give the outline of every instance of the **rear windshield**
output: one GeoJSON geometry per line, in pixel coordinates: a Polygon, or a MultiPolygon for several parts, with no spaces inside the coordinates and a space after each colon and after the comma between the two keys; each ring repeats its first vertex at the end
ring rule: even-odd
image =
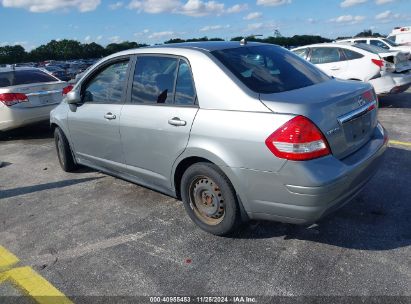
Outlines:
{"type": "Polygon", "coordinates": [[[317,84],[326,81],[331,78],[303,59],[294,54],[289,51],[277,46],[272,45],[263,45],[261,46],[247,46],[231,49],[219,50],[211,52],[225,66],[250,89],[258,93],[267,94],[288,91],[317,84]]]}
{"type": "Polygon", "coordinates": [[[391,51],[380,47],[368,44],[362,43],[358,43],[360,44],[355,44],[351,46],[367,51],[368,51],[375,54],[384,53],[390,53],[391,51]]]}
{"type": "Polygon", "coordinates": [[[14,71],[0,72],[0,87],[5,87],[19,85],[29,84],[33,83],[37,83],[54,82],[58,80],[50,75],[40,70],[36,70],[20,70],[14,71]]]}

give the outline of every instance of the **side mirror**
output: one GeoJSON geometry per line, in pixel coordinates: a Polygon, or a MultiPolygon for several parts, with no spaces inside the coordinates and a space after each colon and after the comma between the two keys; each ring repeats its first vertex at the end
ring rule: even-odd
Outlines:
{"type": "Polygon", "coordinates": [[[68,92],[65,99],[68,104],[77,104],[81,103],[81,97],[79,91],[76,90],[68,92]]]}

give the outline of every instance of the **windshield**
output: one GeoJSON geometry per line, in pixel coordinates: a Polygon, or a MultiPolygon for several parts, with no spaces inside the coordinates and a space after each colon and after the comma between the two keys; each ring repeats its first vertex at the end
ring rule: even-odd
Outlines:
{"type": "Polygon", "coordinates": [[[263,45],[259,46],[245,46],[237,48],[213,51],[212,54],[220,61],[243,83],[250,89],[258,93],[262,93],[267,94],[288,91],[305,87],[320,83],[329,80],[330,78],[314,66],[291,52],[280,47],[272,45],[263,45]]]}
{"type": "Polygon", "coordinates": [[[398,46],[398,44],[393,41],[389,39],[382,39],[382,40],[391,46],[398,46]]]}
{"type": "Polygon", "coordinates": [[[351,46],[364,50],[368,51],[375,54],[383,53],[387,53],[392,52],[388,50],[380,47],[363,43],[358,43],[360,44],[355,44],[351,46]]]}

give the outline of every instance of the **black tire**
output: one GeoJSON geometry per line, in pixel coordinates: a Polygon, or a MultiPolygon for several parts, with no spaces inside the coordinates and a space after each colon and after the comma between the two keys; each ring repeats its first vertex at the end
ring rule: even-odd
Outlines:
{"type": "Polygon", "coordinates": [[[54,136],[57,154],[61,168],[65,171],[67,172],[71,172],[75,171],[78,167],[73,158],[72,152],[70,146],[66,137],[62,131],[59,127],[56,127],[54,132],[54,136]]]}
{"type": "Polygon", "coordinates": [[[240,210],[235,192],[229,180],[217,166],[211,163],[201,162],[191,166],[184,172],[181,182],[181,194],[185,209],[189,216],[195,224],[205,231],[215,235],[221,236],[231,234],[241,223],[241,219],[240,210]]]}

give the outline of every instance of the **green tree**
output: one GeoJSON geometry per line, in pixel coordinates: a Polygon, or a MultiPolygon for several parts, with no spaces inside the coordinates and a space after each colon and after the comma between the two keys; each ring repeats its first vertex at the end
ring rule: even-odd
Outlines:
{"type": "Polygon", "coordinates": [[[26,60],[27,54],[23,47],[19,45],[16,45],[12,46],[6,45],[8,46],[0,47],[0,63],[3,64],[7,64],[24,62],[26,60]]]}

